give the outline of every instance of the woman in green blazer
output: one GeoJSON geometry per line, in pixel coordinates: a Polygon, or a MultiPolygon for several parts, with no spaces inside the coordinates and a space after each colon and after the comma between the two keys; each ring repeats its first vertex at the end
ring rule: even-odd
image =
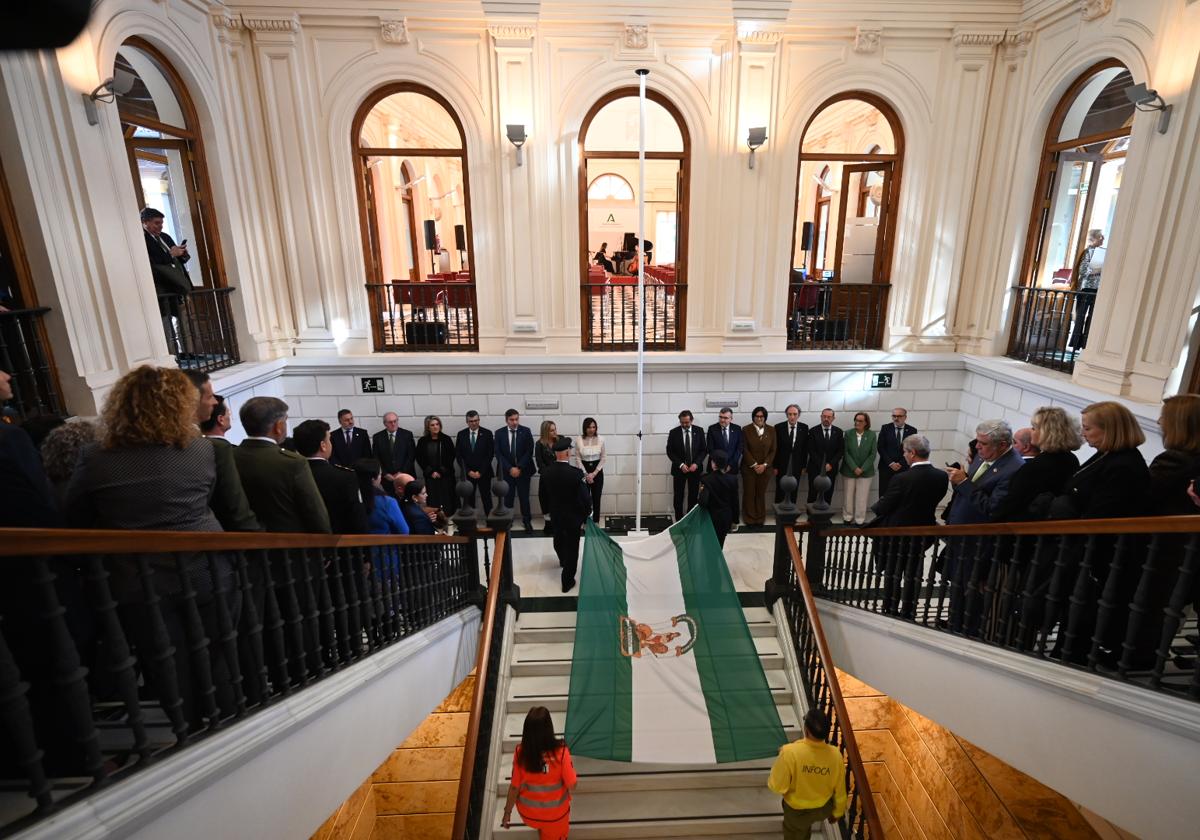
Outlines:
{"type": "Polygon", "coordinates": [[[854,429],[844,434],[844,454],[839,472],[844,479],[843,484],[844,490],[843,521],[847,524],[864,525],[868,506],[868,497],[872,480],[875,474],[877,434],[870,430],[870,418],[865,412],[857,412],[854,417],[854,429]]]}

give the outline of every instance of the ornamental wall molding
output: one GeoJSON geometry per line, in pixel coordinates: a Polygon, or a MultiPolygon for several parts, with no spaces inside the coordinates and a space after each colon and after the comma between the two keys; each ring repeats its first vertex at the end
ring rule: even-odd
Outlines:
{"type": "Polygon", "coordinates": [[[751,45],[774,46],[781,40],[781,32],[770,30],[746,30],[738,33],[738,41],[745,45],[751,45]]]}
{"type": "Polygon", "coordinates": [[[210,10],[210,19],[213,26],[220,30],[236,31],[243,29],[243,22],[241,16],[223,7],[215,7],[210,10]]]}
{"type": "Polygon", "coordinates": [[[1090,21],[1098,19],[1105,16],[1111,11],[1113,0],[1080,0],[1079,4],[1079,8],[1081,16],[1084,21],[1090,21]]]}
{"type": "Polygon", "coordinates": [[[383,42],[403,45],[409,43],[410,38],[407,26],[407,18],[400,19],[380,19],[380,31],[383,42]]]}
{"type": "Polygon", "coordinates": [[[497,41],[532,40],[536,33],[536,26],[526,24],[489,24],[488,29],[489,34],[497,41]]]}
{"type": "Polygon", "coordinates": [[[647,49],[649,45],[648,29],[648,25],[644,24],[626,24],[624,28],[623,41],[624,47],[628,49],[641,50],[647,49]]]}
{"type": "Polygon", "coordinates": [[[955,30],[952,36],[952,42],[957,47],[993,47],[1003,42],[1005,38],[1005,32],[989,31],[955,30]]]}
{"type": "Polygon", "coordinates": [[[880,46],[882,31],[880,27],[865,27],[861,26],[856,28],[853,48],[854,52],[861,54],[872,54],[878,51],[880,46]]]}
{"type": "Polygon", "coordinates": [[[243,15],[242,20],[245,27],[255,32],[278,33],[294,33],[300,31],[300,22],[297,15],[268,17],[264,16],[251,16],[243,15]]]}
{"type": "Polygon", "coordinates": [[[1028,46],[1033,41],[1033,30],[1018,30],[1007,32],[1004,42],[1004,47],[1005,51],[1009,56],[1020,57],[1025,56],[1028,52],[1028,46]]]}

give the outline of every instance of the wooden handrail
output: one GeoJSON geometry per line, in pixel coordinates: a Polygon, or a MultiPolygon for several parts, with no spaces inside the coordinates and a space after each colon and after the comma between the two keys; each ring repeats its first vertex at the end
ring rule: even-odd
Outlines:
{"type": "Polygon", "coordinates": [[[189,551],[308,548],[339,548],[423,544],[466,544],[471,540],[464,536],[425,535],[409,536],[387,535],[345,535],[251,532],[198,532],[176,531],[0,528],[0,556],[43,556],[65,554],[137,554],[189,551]]]}
{"type": "Polygon", "coordinates": [[[819,534],[826,537],[849,534],[884,537],[901,536],[958,536],[1120,534],[1190,533],[1200,531],[1200,515],[1186,516],[1133,517],[1125,518],[1052,520],[1029,522],[988,523],[965,525],[910,526],[886,528],[851,528],[839,527],[822,529],[819,534]]]}
{"type": "Polygon", "coordinates": [[[488,587],[488,595],[481,623],[481,633],[475,668],[476,681],[464,750],[455,810],[455,816],[451,836],[452,840],[464,840],[467,825],[468,811],[485,696],[487,685],[487,666],[491,651],[491,645],[501,586],[501,578],[507,550],[508,531],[501,531],[496,534],[494,555],[488,587]]]}
{"type": "Polygon", "coordinates": [[[795,530],[792,526],[785,526],[784,530],[797,581],[800,588],[826,675],[835,713],[840,723],[847,755],[855,781],[861,808],[866,821],[870,840],[876,840],[885,837],[874,802],[869,783],[846,708],[831,655],[800,553],[795,530]]]}

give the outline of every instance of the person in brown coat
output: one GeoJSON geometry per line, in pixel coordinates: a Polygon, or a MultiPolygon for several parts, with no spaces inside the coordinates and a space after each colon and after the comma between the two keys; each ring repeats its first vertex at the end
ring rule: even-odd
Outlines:
{"type": "Polygon", "coordinates": [[[752,414],[752,423],[743,427],[741,468],[743,480],[742,514],[744,523],[748,525],[762,525],[765,521],[765,496],[771,475],[771,468],[775,458],[777,445],[776,431],[774,427],[767,425],[767,411],[764,406],[754,407],[752,414]]]}

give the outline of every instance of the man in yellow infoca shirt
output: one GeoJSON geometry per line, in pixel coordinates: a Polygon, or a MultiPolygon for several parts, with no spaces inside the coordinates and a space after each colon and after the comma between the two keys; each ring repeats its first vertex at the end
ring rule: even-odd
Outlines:
{"type": "Polygon", "coordinates": [[[812,708],[804,717],[804,738],[781,747],[768,779],[768,788],[783,797],[784,840],[801,840],[810,836],[812,825],[824,818],[833,823],[845,813],[847,802],[844,762],[837,748],[825,742],[831,727],[828,718],[818,710],[812,708]]]}

